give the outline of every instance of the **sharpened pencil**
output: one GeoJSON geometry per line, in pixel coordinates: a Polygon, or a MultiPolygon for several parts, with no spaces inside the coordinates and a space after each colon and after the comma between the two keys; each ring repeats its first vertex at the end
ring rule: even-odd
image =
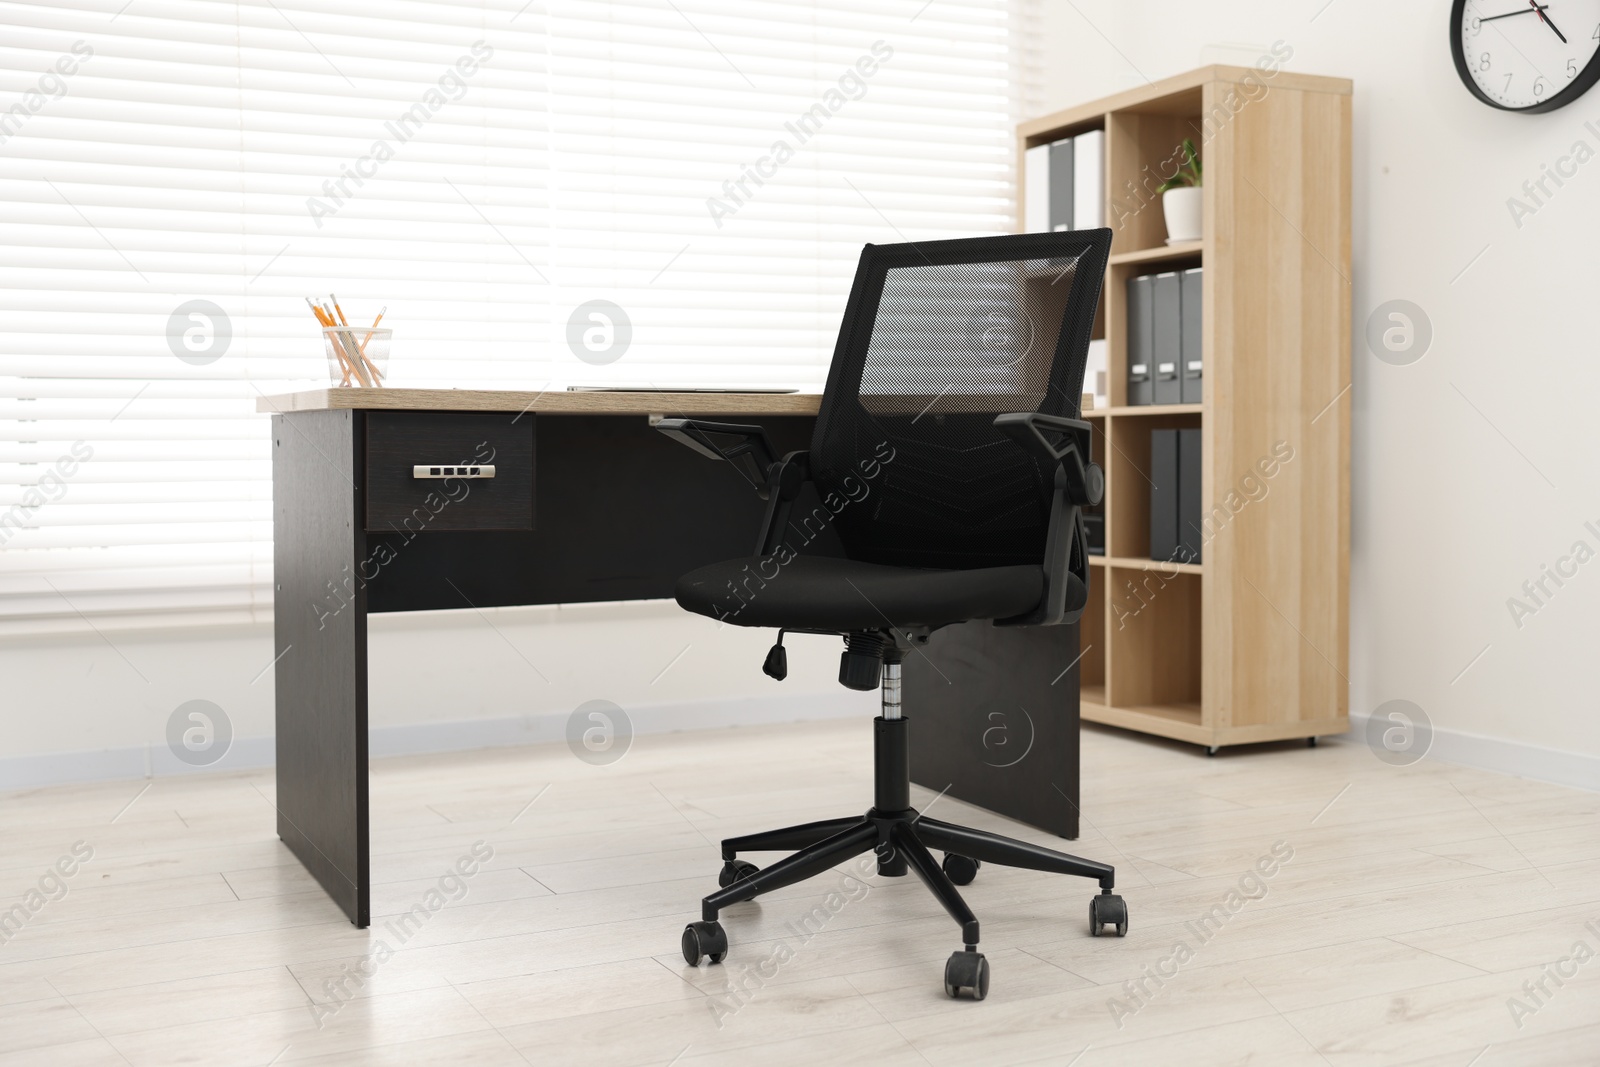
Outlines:
{"type": "Polygon", "coordinates": [[[386,305],[380,311],[375,319],[366,336],[362,341],[360,347],[364,355],[368,343],[378,327],[387,311],[386,305]]]}

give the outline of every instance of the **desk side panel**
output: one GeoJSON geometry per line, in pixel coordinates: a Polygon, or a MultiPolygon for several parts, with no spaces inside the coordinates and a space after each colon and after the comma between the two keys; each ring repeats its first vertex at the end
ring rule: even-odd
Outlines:
{"type": "Polygon", "coordinates": [[[370,910],[367,793],[367,681],[365,592],[353,575],[363,547],[360,495],[361,412],[310,411],[273,417],[274,545],[275,589],[277,800],[279,836],[358,927],[368,926],[370,910]]]}
{"type": "Polygon", "coordinates": [[[971,622],[935,630],[927,646],[905,656],[903,671],[903,701],[910,727],[912,775],[915,783],[1072,840],[1079,834],[1079,625],[1044,627],[997,627],[988,622],[971,622]]]}

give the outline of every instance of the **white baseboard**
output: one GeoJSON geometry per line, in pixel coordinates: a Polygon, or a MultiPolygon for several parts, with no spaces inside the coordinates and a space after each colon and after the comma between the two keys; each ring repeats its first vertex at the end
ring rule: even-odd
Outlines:
{"type": "MultiPolygon", "coordinates": [[[[1562,751],[1528,743],[1496,738],[1434,726],[1432,743],[1426,758],[1493,771],[1519,777],[1600,792],[1600,756],[1562,751]]],[[[1368,714],[1349,712],[1351,730],[1342,739],[1357,744],[1365,744],[1368,714]]]]}
{"type": "MultiPolygon", "coordinates": [[[[0,758],[0,791],[91,781],[246,770],[272,766],[276,755],[273,737],[236,738],[225,757],[203,768],[184,764],[161,744],[0,758]]],[[[734,726],[819,720],[876,714],[876,694],[865,694],[861,701],[843,694],[780,696],[650,705],[628,709],[635,736],[734,726]]],[[[543,714],[375,727],[369,733],[369,754],[374,757],[419,754],[563,741],[568,717],[566,713],[543,714]]],[[[1600,756],[1561,751],[1531,744],[1436,727],[1428,758],[1536,780],[1600,792],[1600,756]]],[[[1351,711],[1351,730],[1342,739],[1364,745],[1367,715],[1351,711]]]]}
{"type": "MultiPolygon", "coordinates": [[[[275,746],[273,737],[236,738],[222,759],[200,768],[179,761],[163,744],[0,758],[0,792],[80,782],[257,769],[274,765],[275,746]]],[[[842,694],[780,696],[638,706],[627,709],[634,736],[744,725],[748,726],[871,715],[877,711],[876,693],[862,694],[863,700],[842,694]]],[[[555,713],[375,727],[369,731],[369,754],[373,757],[419,754],[564,741],[569,713],[555,713]]]]}

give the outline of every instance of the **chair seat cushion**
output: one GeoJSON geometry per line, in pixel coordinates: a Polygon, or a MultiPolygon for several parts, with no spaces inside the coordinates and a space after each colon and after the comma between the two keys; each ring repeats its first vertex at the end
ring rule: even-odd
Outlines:
{"type": "Polygon", "coordinates": [[[712,564],[684,575],[676,584],[676,600],[684,609],[740,626],[811,628],[844,631],[870,630],[886,627],[939,626],[970,620],[1002,619],[1024,614],[1038,605],[1045,589],[1041,566],[1009,566],[964,570],[905,568],[835,558],[798,556],[781,565],[774,558],[753,556],[712,564]]]}

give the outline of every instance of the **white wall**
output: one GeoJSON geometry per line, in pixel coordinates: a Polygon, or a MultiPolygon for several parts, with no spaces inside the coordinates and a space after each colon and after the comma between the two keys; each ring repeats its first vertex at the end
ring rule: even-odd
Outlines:
{"type": "MultiPolygon", "coordinates": [[[[725,626],[684,612],[669,601],[372,615],[369,639],[370,719],[374,755],[561,739],[570,713],[589,700],[608,700],[626,712],[637,732],[874,713],[876,694],[850,692],[837,684],[839,640],[801,634],[788,638],[790,677],[780,685],[759,670],[775,632],[725,626]],[[461,665],[449,671],[430,665],[442,661],[461,665]]],[[[204,769],[270,765],[272,759],[274,650],[270,623],[185,630],[111,631],[6,640],[0,647],[0,678],[5,678],[5,729],[0,732],[0,789],[92,778],[188,771],[167,751],[167,721],[178,706],[195,699],[211,701],[227,716],[235,739],[225,759],[204,769]]]]}
{"type": "MultiPolygon", "coordinates": [[[[1355,81],[1355,151],[1351,707],[1358,716],[1395,697],[1415,701],[1443,730],[1600,757],[1596,638],[1600,633],[1600,561],[1588,564],[1518,630],[1505,602],[1579,539],[1600,545],[1582,523],[1600,519],[1600,447],[1592,430],[1600,373],[1593,328],[1600,278],[1600,160],[1589,165],[1518,230],[1505,202],[1580,138],[1599,150],[1600,89],[1566,110],[1535,118],[1499,114],[1474,101],[1458,83],[1448,50],[1447,5],[1357,0],[1217,0],[1202,4],[1160,0],[1048,0],[1044,106],[1057,109],[1211,61],[1246,62],[1280,38],[1294,49],[1290,70],[1346,76],[1355,81]],[[1397,297],[1414,301],[1431,317],[1435,337],[1426,358],[1408,368],[1382,365],[1364,348],[1364,322],[1374,306],[1397,297]]],[[[716,628],[661,604],[518,610],[496,614],[497,625],[552,681],[546,685],[476,614],[454,612],[374,620],[372,725],[380,732],[430,722],[478,724],[461,736],[510,737],[484,725],[521,717],[564,716],[585,699],[607,698],[658,725],[692,721],[696,707],[747,717],[776,694],[794,700],[761,706],[776,715],[871,707],[833,682],[837,650],[823,638],[797,638],[790,680],[780,686],[758,673],[768,634],[716,628]],[[414,654],[425,640],[480,668],[461,679],[420,668],[414,654]],[[687,644],[691,649],[659,680],[651,681],[687,644]]],[[[273,657],[268,627],[109,636],[121,654],[96,636],[8,640],[0,652],[6,711],[0,765],[48,753],[114,750],[116,768],[148,744],[160,755],[166,717],[182,701],[204,697],[225,708],[242,740],[271,734],[272,675],[250,681],[273,657]]],[[[392,747],[440,742],[439,734],[388,733],[392,747]]]]}
{"type": "MultiPolygon", "coordinates": [[[[1549,116],[1518,116],[1491,110],[1471,97],[1456,77],[1449,50],[1448,3],[1396,3],[1392,0],[1049,1],[1044,107],[1051,111],[1211,62],[1247,63],[1278,39],[1294,48],[1286,69],[1354,79],[1354,187],[1351,711],[1359,716],[1396,697],[1416,702],[1445,736],[1474,735],[1600,757],[1600,560],[1586,564],[1518,628],[1506,602],[1581,539],[1600,552],[1600,536],[1583,528],[1592,519],[1600,531],[1600,438],[1594,431],[1600,384],[1595,328],[1600,301],[1600,161],[1591,162],[1518,229],[1506,201],[1580,140],[1600,152],[1600,90],[1549,116]],[[1435,334],[1421,361],[1403,368],[1380,363],[1365,346],[1365,322],[1375,307],[1397,298],[1424,308],[1435,334]]],[[[1492,761],[1493,746],[1479,746],[1477,758],[1492,761]]]]}

